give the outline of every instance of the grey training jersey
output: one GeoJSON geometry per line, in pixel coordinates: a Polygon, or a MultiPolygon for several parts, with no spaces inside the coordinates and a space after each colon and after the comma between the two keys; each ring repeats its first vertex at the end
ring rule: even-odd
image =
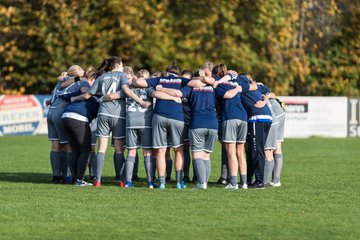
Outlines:
{"type": "Polygon", "coordinates": [[[278,118],[275,113],[272,107],[272,102],[269,100],[267,103],[267,105],[269,108],[271,112],[272,120],[272,125],[277,124],[279,122],[278,118]]]}
{"type": "MultiPolygon", "coordinates": [[[[153,107],[151,106],[147,108],[142,107],[141,105],[136,102],[131,98],[127,98],[126,103],[126,127],[129,128],[150,128],[152,127],[152,123],[153,107]]],[[[140,98],[144,101],[150,102],[154,102],[152,97],[155,90],[152,88],[136,88],[135,86],[131,85],[130,84],[130,89],[140,98]]]]}
{"type": "Polygon", "coordinates": [[[81,88],[84,87],[90,87],[89,83],[86,81],[77,81],[79,82],[75,82],[67,87],[63,89],[60,89],[60,84],[59,82],[53,91],[52,102],[50,108],[63,108],[69,104],[69,102],[58,97],[58,96],[75,92],[80,91],[81,88]]]}
{"type": "Polygon", "coordinates": [[[285,114],[285,112],[282,108],[280,104],[278,103],[276,99],[269,99],[269,101],[271,104],[272,110],[273,110],[276,117],[277,117],[281,116],[285,114]]]}
{"type": "MultiPolygon", "coordinates": [[[[126,73],[122,72],[106,72],[97,78],[93,84],[89,92],[94,95],[99,92],[103,96],[112,93],[122,91],[122,86],[127,85],[127,80],[128,81],[126,73]]],[[[99,112],[98,110],[98,115],[104,115],[117,118],[121,118],[125,119],[125,113],[126,115],[125,106],[125,99],[123,98],[114,100],[100,103],[99,112]]]]}

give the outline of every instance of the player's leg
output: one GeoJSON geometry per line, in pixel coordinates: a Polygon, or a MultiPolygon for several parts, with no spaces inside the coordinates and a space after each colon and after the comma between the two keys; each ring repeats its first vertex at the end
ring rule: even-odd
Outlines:
{"type": "Polygon", "coordinates": [[[152,149],[152,128],[146,128],[141,130],[141,144],[143,148],[144,160],[145,171],[146,173],[148,185],[149,188],[154,188],[154,175],[153,175],[155,164],[152,162],[155,160],[152,155],[153,150],[152,149]]]}
{"type": "Polygon", "coordinates": [[[60,178],[61,160],[60,159],[60,142],[57,140],[53,140],[52,139],[51,144],[50,161],[52,169],[53,176],[52,183],[56,184],[60,183],[61,179],[60,178]]]}
{"type": "Polygon", "coordinates": [[[277,138],[276,149],[274,152],[274,160],[275,164],[273,176],[273,184],[272,186],[278,187],[282,186],[281,185],[280,179],[283,165],[283,163],[282,142],[284,141],[284,129],[285,119],[285,115],[283,115],[283,116],[279,118],[279,122],[277,134],[276,133],[277,138]]]}
{"type": "Polygon", "coordinates": [[[240,175],[240,182],[241,188],[246,189],[247,189],[247,165],[245,155],[245,144],[243,143],[237,143],[236,146],[236,151],[238,162],[239,169],[240,175]]]}
{"type": "Polygon", "coordinates": [[[237,175],[238,169],[238,162],[236,149],[237,131],[238,126],[237,124],[237,120],[227,120],[222,123],[222,140],[224,144],[226,149],[228,162],[230,179],[229,180],[230,183],[226,186],[226,188],[231,189],[237,189],[238,187],[237,175]]]}
{"type": "Polygon", "coordinates": [[[211,172],[211,159],[210,159],[212,151],[213,151],[214,144],[216,140],[217,136],[217,130],[213,129],[206,129],[207,135],[204,142],[204,159],[203,157],[205,167],[206,169],[206,183],[208,183],[211,172]]]}
{"type": "Polygon", "coordinates": [[[128,154],[126,160],[125,167],[126,171],[126,180],[125,187],[127,188],[131,188],[132,186],[132,181],[135,163],[136,162],[137,148],[139,148],[141,144],[141,140],[138,129],[135,129],[127,128],[126,131],[127,146],[126,147],[128,150],[128,154]]]}
{"type": "Polygon", "coordinates": [[[280,180],[283,163],[282,145],[282,142],[277,140],[276,149],[274,152],[274,160],[275,164],[274,168],[273,177],[272,186],[279,187],[281,186],[281,184],[280,180]]]}
{"type": "Polygon", "coordinates": [[[170,140],[175,152],[175,162],[174,167],[175,165],[176,179],[176,187],[179,188],[186,188],[186,186],[182,180],[183,169],[184,153],[183,149],[184,139],[184,122],[176,120],[170,119],[169,122],[169,132],[170,140]]]}
{"type": "Polygon", "coordinates": [[[247,131],[247,126],[248,128],[247,122],[243,121],[239,120],[241,121],[238,121],[236,145],[236,151],[238,162],[239,169],[240,173],[240,180],[241,188],[246,189],[247,189],[247,165],[245,155],[245,146],[247,131]]]}
{"type": "Polygon", "coordinates": [[[68,172],[68,157],[71,150],[69,145],[69,141],[67,132],[64,127],[62,120],[62,116],[64,109],[56,109],[55,113],[53,116],[53,122],[56,129],[57,134],[58,134],[61,146],[60,151],[60,161],[61,181],[66,182],[65,180],[67,176],[68,172]]]}
{"type": "Polygon", "coordinates": [[[272,172],[273,174],[274,164],[273,152],[276,148],[276,130],[277,124],[272,124],[269,131],[266,141],[264,149],[265,149],[265,158],[264,175],[263,184],[266,185],[270,184],[271,178],[272,172]]]}
{"type": "MultiPolygon", "coordinates": [[[[254,171],[255,173],[256,183],[251,187],[256,188],[263,189],[264,187],[263,182],[264,178],[265,158],[265,153],[264,149],[267,137],[270,129],[271,123],[261,122],[256,122],[254,130],[255,130],[254,141],[253,140],[254,146],[252,150],[253,154],[254,171]]],[[[250,148],[250,143],[249,146],[250,148]]]]}
{"type": "Polygon", "coordinates": [[[80,181],[81,186],[88,186],[93,185],[88,183],[84,182],[85,174],[89,161],[89,156],[91,149],[91,130],[89,124],[86,122],[78,122],[78,127],[76,127],[76,142],[80,151],[80,152],[77,163],[77,171],[76,175],[77,183],[79,183],[80,181]]]}
{"type": "Polygon", "coordinates": [[[139,156],[138,152],[136,152],[135,161],[133,172],[133,176],[132,181],[136,181],[139,180],[138,171],[139,160],[139,156]]]}
{"type": "Polygon", "coordinates": [[[190,182],[190,177],[189,173],[190,173],[191,160],[190,156],[189,139],[189,124],[185,123],[184,128],[184,134],[183,132],[184,138],[184,143],[183,147],[184,155],[184,168],[183,173],[184,171],[184,176],[182,180],[187,183],[188,182],[190,182]]]}
{"type": "Polygon", "coordinates": [[[166,182],[170,182],[171,180],[172,167],[173,163],[171,155],[171,147],[168,147],[166,151],[166,157],[165,155],[166,161],[166,182]]]}
{"type": "Polygon", "coordinates": [[[106,151],[108,143],[108,140],[110,136],[110,130],[109,121],[108,123],[109,117],[107,116],[99,115],[97,118],[97,134],[96,134],[98,138],[98,149],[97,153],[95,167],[96,165],[96,174],[94,182],[94,187],[99,187],[101,183],[102,169],[103,169],[105,156],[106,151]]]}
{"type": "Polygon", "coordinates": [[[159,183],[159,187],[160,189],[165,188],[166,161],[166,153],[168,145],[167,129],[168,123],[168,119],[163,117],[156,114],[154,114],[152,120],[152,129],[153,133],[152,142],[156,158],[156,166],[158,173],[159,183]]]}
{"type": "Polygon", "coordinates": [[[205,157],[204,154],[205,137],[203,129],[190,129],[189,132],[189,141],[191,149],[193,162],[194,167],[197,179],[196,189],[206,189],[207,187],[207,177],[206,166],[204,162],[205,157]]]}
{"type": "Polygon", "coordinates": [[[221,144],[221,174],[217,182],[219,184],[227,185],[229,176],[228,173],[228,162],[226,150],[224,145],[222,141],[222,122],[219,122],[219,128],[218,135],[218,139],[221,144]]]}
{"type": "Polygon", "coordinates": [[[95,176],[95,172],[96,170],[95,168],[96,154],[95,150],[96,146],[96,139],[97,141],[96,132],[97,126],[96,119],[92,119],[94,120],[90,123],[91,135],[91,151],[89,157],[89,170],[90,180],[94,180],[95,176]]]}
{"type": "Polygon", "coordinates": [[[125,167],[124,147],[124,143],[126,136],[126,124],[125,119],[115,118],[111,118],[111,130],[113,134],[114,141],[115,161],[119,171],[117,174],[120,176],[120,180],[119,185],[120,187],[124,187],[126,178],[125,167]]]}

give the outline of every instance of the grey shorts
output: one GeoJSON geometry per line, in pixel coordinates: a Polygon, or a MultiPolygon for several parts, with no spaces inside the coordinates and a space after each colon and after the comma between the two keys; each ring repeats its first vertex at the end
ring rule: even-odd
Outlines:
{"type": "Polygon", "coordinates": [[[276,148],[276,142],[277,130],[279,123],[275,123],[277,124],[272,124],[269,131],[264,148],[266,150],[275,150],[276,148]]]}
{"type": "Polygon", "coordinates": [[[115,139],[124,139],[125,137],[125,130],[126,124],[125,119],[117,118],[112,117],[104,115],[98,115],[97,118],[97,131],[96,136],[101,137],[110,137],[110,132],[112,133],[112,137],[115,139]]]}
{"type": "Polygon", "coordinates": [[[284,140],[284,134],[285,118],[285,114],[283,115],[279,117],[278,116],[279,123],[277,128],[278,128],[277,130],[276,141],[281,142],[285,141],[284,140]]]}
{"type": "Polygon", "coordinates": [[[144,128],[140,129],[128,128],[126,130],[126,148],[131,149],[136,149],[140,147],[147,149],[152,148],[152,128],[144,128]]]}
{"type": "Polygon", "coordinates": [[[213,129],[202,128],[199,128],[195,129],[190,129],[189,132],[189,141],[190,147],[192,152],[203,151],[211,153],[213,150],[214,143],[217,137],[217,130],[213,129]]]}
{"type": "Polygon", "coordinates": [[[153,139],[152,137],[153,143],[153,148],[161,148],[172,147],[176,148],[183,145],[184,139],[184,122],[164,117],[154,114],[153,116],[152,123],[153,139]]]}
{"type": "Polygon", "coordinates": [[[248,123],[244,121],[237,119],[233,119],[229,120],[223,121],[222,126],[222,142],[225,143],[245,143],[247,134],[248,123]]]}
{"type": "Polygon", "coordinates": [[[97,138],[96,134],[97,128],[97,120],[96,118],[92,120],[90,124],[91,136],[91,145],[96,145],[97,138]]]}
{"type": "Polygon", "coordinates": [[[51,141],[60,141],[60,143],[64,144],[69,142],[67,134],[64,128],[62,122],[62,118],[61,120],[64,110],[64,108],[50,108],[47,117],[48,135],[48,139],[51,141]]]}

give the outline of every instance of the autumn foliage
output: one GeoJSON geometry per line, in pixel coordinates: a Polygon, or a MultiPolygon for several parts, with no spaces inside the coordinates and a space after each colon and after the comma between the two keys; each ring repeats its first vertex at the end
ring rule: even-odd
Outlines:
{"type": "Polygon", "coordinates": [[[183,69],[198,69],[205,61],[225,62],[230,69],[252,73],[257,80],[267,83],[280,95],[301,95],[360,96],[360,1],[346,0],[212,0],[191,1],[171,0],[110,0],[106,1],[90,0],[41,0],[35,1],[13,0],[0,2],[0,94],[49,94],[57,76],[71,65],[76,64],[86,67],[91,65],[97,67],[105,57],[112,55],[121,56],[125,64],[132,66],[136,69],[145,68],[151,71],[163,70],[168,63],[175,59],[183,69]]]}

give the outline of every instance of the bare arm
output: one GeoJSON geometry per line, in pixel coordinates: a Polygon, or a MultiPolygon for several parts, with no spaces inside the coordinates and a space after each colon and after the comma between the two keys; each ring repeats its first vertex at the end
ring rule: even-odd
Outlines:
{"type": "Polygon", "coordinates": [[[71,102],[78,101],[80,101],[88,99],[92,97],[92,94],[90,92],[86,92],[82,94],[77,96],[71,97],[71,102]]]}
{"type": "Polygon", "coordinates": [[[124,85],[123,84],[122,89],[127,96],[131,98],[136,102],[142,106],[142,107],[146,108],[151,106],[152,104],[152,103],[144,101],[139,97],[132,91],[131,90],[128,85],[124,85]]]}
{"type": "Polygon", "coordinates": [[[157,85],[156,87],[156,91],[159,91],[175,97],[182,97],[182,92],[176,89],[166,88],[162,87],[161,85],[157,85]]]}
{"type": "Polygon", "coordinates": [[[83,93],[85,93],[89,91],[89,87],[83,87],[79,89],[81,90],[80,91],[83,93]]]}
{"type": "Polygon", "coordinates": [[[134,83],[135,83],[134,85],[141,88],[145,88],[149,86],[148,85],[145,79],[141,78],[139,78],[135,80],[134,83]]]}
{"type": "Polygon", "coordinates": [[[207,85],[200,80],[198,80],[192,79],[192,80],[188,82],[187,86],[194,88],[199,87],[203,87],[207,85]]]}
{"type": "Polygon", "coordinates": [[[226,99],[230,99],[236,96],[237,93],[242,91],[242,87],[241,86],[237,86],[237,87],[226,92],[223,98],[226,99]]]}
{"type": "Polygon", "coordinates": [[[275,94],[271,92],[272,93],[268,93],[268,94],[263,96],[263,100],[256,102],[254,106],[258,108],[264,107],[267,103],[270,98],[275,98],[275,94]]]}
{"type": "Polygon", "coordinates": [[[158,99],[167,100],[172,100],[176,102],[181,104],[182,102],[180,97],[176,97],[169,95],[166,93],[160,91],[156,91],[153,93],[153,97],[158,99]]]}
{"type": "MultiPolygon", "coordinates": [[[[58,81],[60,84],[60,89],[62,89],[69,86],[75,82],[76,82],[74,77],[71,78],[65,81],[64,80],[65,77],[60,76],[59,78],[58,76],[58,81]]],[[[80,80],[84,81],[88,80],[86,78],[82,77],[80,77],[80,80]]]]}
{"type": "Polygon", "coordinates": [[[113,92],[115,93],[111,93],[101,97],[100,100],[100,102],[105,102],[115,100],[120,98],[120,96],[118,92],[113,92]]]}

